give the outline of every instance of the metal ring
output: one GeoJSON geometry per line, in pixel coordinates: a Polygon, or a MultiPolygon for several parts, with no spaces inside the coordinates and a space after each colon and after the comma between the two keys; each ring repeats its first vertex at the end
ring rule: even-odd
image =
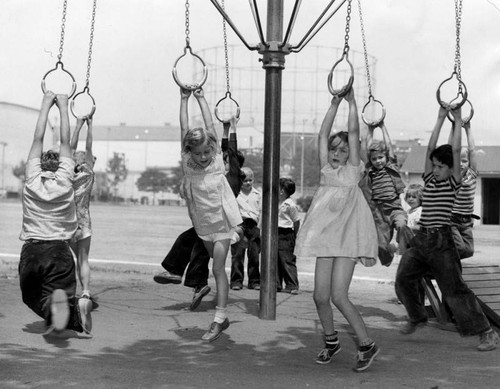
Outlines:
{"type": "Polygon", "coordinates": [[[385,118],[386,114],[386,110],[384,106],[380,101],[375,99],[371,94],[368,101],[363,107],[361,116],[363,121],[366,125],[375,127],[381,124],[385,118]],[[365,111],[368,106],[371,102],[380,104],[382,108],[382,113],[380,119],[369,122],[365,116],[365,111]]]}
{"type": "Polygon", "coordinates": [[[456,109],[462,106],[467,100],[467,94],[468,96],[466,85],[462,81],[458,79],[458,74],[454,71],[450,77],[441,82],[436,92],[436,97],[439,104],[445,109],[449,111],[456,109]],[[448,103],[441,100],[440,91],[442,86],[453,78],[455,76],[457,76],[458,86],[458,92],[456,97],[448,103]],[[462,96],[461,100],[458,99],[460,95],[462,96]],[[452,103],[457,100],[458,102],[452,103]]]}
{"type": "MultiPolygon", "coordinates": [[[[473,106],[469,100],[467,99],[465,103],[469,104],[470,108],[470,113],[468,117],[462,118],[461,122],[462,127],[466,124],[470,122],[474,114],[474,110],[473,106]]],[[[447,117],[448,118],[450,122],[454,123],[455,122],[451,112],[448,112],[447,117]]]]}
{"type": "Polygon", "coordinates": [[[347,53],[344,52],[340,60],[337,61],[333,66],[328,76],[327,85],[328,83],[328,88],[330,92],[333,96],[344,97],[349,91],[352,87],[354,80],[354,69],[352,63],[349,61],[347,53]],[[342,89],[336,90],[334,89],[332,84],[333,78],[333,74],[336,67],[345,59],[348,64],[351,70],[351,74],[348,81],[346,85],[341,88],[342,89]]]}
{"type": "Polygon", "coordinates": [[[81,92],[77,93],[71,101],[70,105],[70,109],[73,116],[78,119],[83,119],[86,117],[91,117],[95,112],[96,108],[95,101],[93,97],[89,92],[89,88],[86,86],[81,92]],[[78,96],[84,94],[82,93],[87,93],[87,94],[90,98],[92,101],[92,107],[90,111],[87,115],[79,116],[75,113],[74,108],[75,101],[78,96]]]}
{"type": "Polygon", "coordinates": [[[75,79],[71,73],[65,69],[63,63],[59,60],[56,64],[55,68],[50,70],[43,76],[41,84],[41,87],[44,94],[48,92],[47,91],[45,80],[48,75],[53,72],[56,71],[59,66],[61,67],[61,70],[70,76],[72,80],[72,87],[70,93],[68,94],[68,98],[71,98],[74,94],[76,90],[77,85],[75,79]]]}
{"type": "Polygon", "coordinates": [[[236,105],[236,119],[239,119],[240,115],[240,108],[238,102],[231,97],[231,93],[228,91],[227,91],[224,97],[218,101],[215,107],[215,115],[218,120],[222,123],[228,122],[226,121],[228,120],[224,120],[220,117],[218,112],[219,108],[219,104],[223,101],[229,98],[229,100],[233,101],[236,105]]]}
{"type": "Polygon", "coordinates": [[[189,46],[184,48],[184,52],[175,62],[172,70],[172,74],[174,79],[178,86],[182,88],[187,90],[194,91],[199,89],[203,86],[207,79],[208,75],[208,71],[205,63],[201,57],[193,53],[189,46]],[[199,83],[195,84],[185,84],[178,78],[176,66],[181,59],[187,55],[188,50],[192,56],[196,58],[202,63],[203,67],[203,74],[202,79],[199,83]]]}

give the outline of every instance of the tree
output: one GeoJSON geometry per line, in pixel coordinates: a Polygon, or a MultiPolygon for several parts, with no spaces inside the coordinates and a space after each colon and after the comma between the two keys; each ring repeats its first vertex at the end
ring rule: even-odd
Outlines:
{"type": "Polygon", "coordinates": [[[166,185],[173,193],[178,194],[179,194],[180,190],[180,185],[183,175],[181,162],[179,162],[179,165],[173,168],[171,168],[167,174],[166,181],[167,181],[166,185]]]}
{"type": "Polygon", "coordinates": [[[114,200],[116,201],[119,183],[124,181],[128,174],[128,170],[126,166],[125,155],[124,153],[120,153],[114,152],[112,158],[108,160],[108,164],[106,170],[110,183],[113,189],[114,200]],[[110,174],[112,178],[109,178],[110,174]]]}
{"type": "Polygon", "coordinates": [[[303,183],[304,187],[316,187],[319,183],[319,169],[318,148],[310,145],[310,144],[302,149],[302,144],[298,143],[295,148],[294,157],[292,161],[292,168],[291,175],[296,184],[298,190],[299,189],[303,178],[303,183]]]}
{"type": "Polygon", "coordinates": [[[141,175],[136,182],[136,185],[139,191],[153,192],[153,205],[155,202],[156,193],[167,190],[168,186],[168,177],[166,173],[158,168],[147,168],[146,171],[142,172],[141,175]]]}
{"type": "Polygon", "coordinates": [[[254,176],[254,185],[258,186],[262,186],[263,180],[263,155],[262,151],[259,151],[241,150],[245,156],[245,161],[243,166],[252,169],[254,176]]]}
{"type": "Polygon", "coordinates": [[[23,160],[21,160],[18,165],[14,166],[12,169],[12,171],[13,175],[21,181],[21,183],[24,183],[25,179],[26,162],[23,160]]]}
{"type": "Polygon", "coordinates": [[[26,162],[23,160],[21,160],[18,165],[14,166],[12,169],[12,173],[15,177],[19,179],[19,183],[18,192],[19,196],[22,192],[22,188],[24,184],[26,177],[25,178],[26,162]]]}

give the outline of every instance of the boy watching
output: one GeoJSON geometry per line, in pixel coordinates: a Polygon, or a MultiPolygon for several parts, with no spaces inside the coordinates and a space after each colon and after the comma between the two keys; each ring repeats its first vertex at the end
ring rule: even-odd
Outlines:
{"type": "Polygon", "coordinates": [[[280,178],[279,182],[280,186],[279,201],[278,224],[278,243],[277,290],[296,295],[299,291],[299,284],[296,263],[296,257],[294,253],[296,237],[300,226],[299,210],[295,202],[291,197],[295,192],[296,187],[294,181],[289,178],[280,178]],[[281,289],[284,281],[285,288],[281,289]]]}
{"type": "Polygon", "coordinates": [[[397,271],[395,287],[397,296],[407,310],[409,321],[399,330],[404,335],[410,334],[427,323],[427,313],[418,291],[419,280],[425,275],[429,274],[434,277],[441,291],[443,298],[450,308],[455,319],[458,332],[463,336],[480,335],[479,351],[489,351],[495,349],[500,337],[492,329],[479,304],[475,295],[467,286],[461,276],[460,260],[455,245],[451,228],[451,214],[456,195],[461,183],[460,153],[461,149],[461,108],[451,111],[455,120],[451,146],[447,144],[436,148],[440,131],[447,114],[446,110],[440,106],[438,118],[429,142],[424,171],[424,186],[420,227],[412,241],[412,246],[406,251],[401,260],[397,271]]]}
{"type": "Polygon", "coordinates": [[[238,203],[243,222],[241,226],[242,232],[242,238],[231,246],[231,251],[232,257],[230,287],[234,290],[241,290],[243,285],[244,275],[244,264],[245,252],[247,252],[248,261],[247,266],[248,289],[260,290],[260,272],[259,267],[260,263],[259,258],[261,246],[260,241],[260,230],[258,226],[261,214],[261,193],[253,187],[254,175],[252,169],[244,166],[241,170],[245,177],[241,186],[240,192],[236,199],[238,203]]]}

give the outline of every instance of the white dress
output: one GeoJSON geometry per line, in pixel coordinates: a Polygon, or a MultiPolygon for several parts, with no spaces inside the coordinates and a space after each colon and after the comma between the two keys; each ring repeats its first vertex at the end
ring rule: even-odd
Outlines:
{"type": "Polygon", "coordinates": [[[376,262],[378,247],[377,234],[371,211],[358,184],[364,173],[364,167],[362,163],[358,166],[354,166],[348,162],[345,166],[341,166],[335,169],[329,164],[322,168],[321,173],[320,185],[315,193],[310,207],[298,235],[296,244],[295,253],[298,257],[348,257],[367,266],[373,266],[376,262]]]}
{"type": "Polygon", "coordinates": [[[237,202],[225,176],[225,170],[222,153],[218,152],[209,166],[205,168],[201,168],[192,161],[189,153],[182,153],[182,163],[184,174],[181,190],[188,207],[188,211],[194,227],[198,235],[203,239],[204,236],[210,236],[210,240],[214,241],[231,238],[233,234],[233,229],[238,225],[242,223],[242,220],[237,202]]]}

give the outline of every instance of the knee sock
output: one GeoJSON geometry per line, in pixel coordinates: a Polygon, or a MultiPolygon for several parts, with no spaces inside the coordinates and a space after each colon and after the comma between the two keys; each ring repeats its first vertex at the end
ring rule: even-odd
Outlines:
{"type": "Polygon", "coordinates": [[[216,306],[216,309],[214,321],[221,324],[222,323],[224,322],[227,317],[227,309],[226,307],[222,307],[216,306]]]}
{"type": "Polygon", "coordinates": [[[336,331],[334,331],[334,333],[330,335],[326,335],[326,333],[324,337],[325,339],[325,348],[329,349],[333,349],[338,346],[339,342],[337,334],[339,333],[336,331]]]}

